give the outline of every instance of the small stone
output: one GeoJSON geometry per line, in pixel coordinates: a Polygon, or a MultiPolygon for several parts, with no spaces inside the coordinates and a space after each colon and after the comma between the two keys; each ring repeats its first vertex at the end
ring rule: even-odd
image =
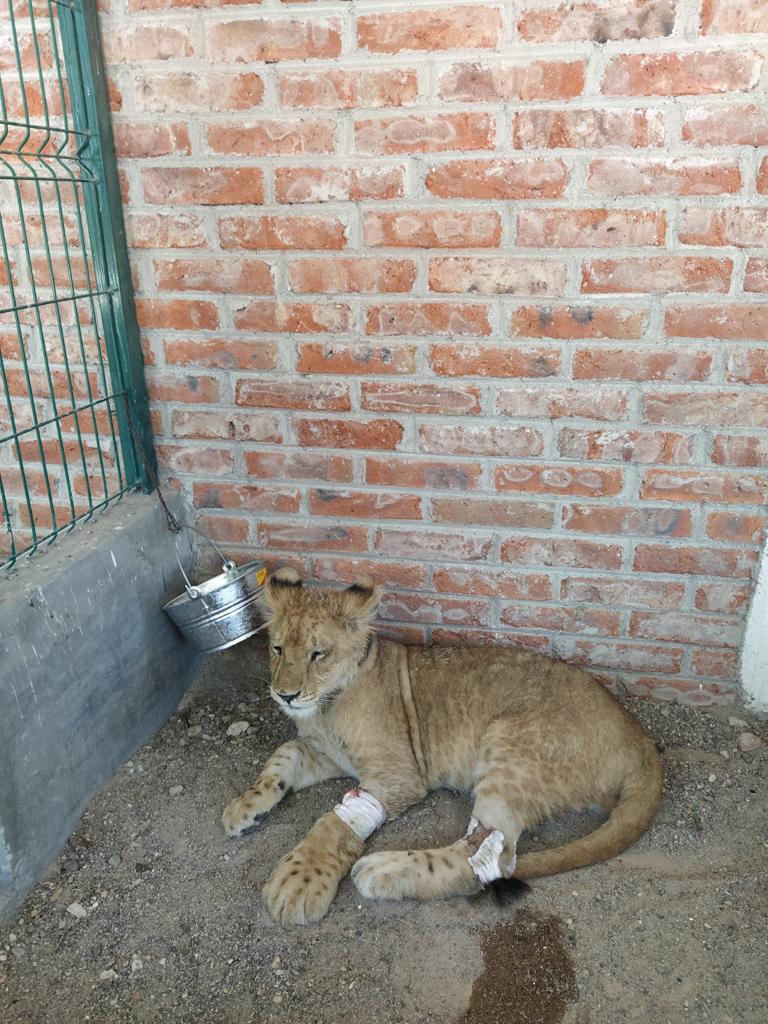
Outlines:
{"type": "Polygon", "coordinates": [[[169,787],[168,793],[172,796],[177,796],[182,794],[184,790],[184,786],[180,784],[169,787]]]}
{"type": "Polygon", "coordinates": [[[717,775],[713,773],[708,776],[708,780],[710,783],[714,783],[717,779],[717,775]]]}
{"type": "Polygon", "coordinates": [[[72,902],[66,909],[69,914],[78,919],[84,919],[87,915],[87,910],[78,902],[72,902]]]}
{"type": "Polygon", "coordinates": [[[100,972],[99,977],[100,982],[112,982],[117,980],[118,976],[117,972],[113,969],[107,969],[100,972]]]}
{"type": "Polygon", "coordinates": [[[728,760],[729,758],[729,751],[724,749],[720,751],[720,755],[723,759],[728,760]]]}
{"type": "Polygon", "coordinates": [[[740,718],[733,716],[728,716],[728,725],[735,728],[747,728],[748,722],[740,718]]]}
{"type": "Polygon", "coordinates": [[[202,731],[202,725],[196,725],[190,726],[187,730],[187,735],[190,737],[196,737],[201,735],[202,731]]]}
{"type": "Polygon", "coordinates": [[[283,1001],[283,996],[278,994],[278,995],[273,996],[273,1003],[280,1005],[283,1001]]]}
{"type": "Polygon", "coordinates": [[[144,963],[138,955],[134,954],[131,960],[131,973],[135,973],[143,969],[144,963]]]}
{"type": "Polygon", "coordinates": [[[662,707],[661,712],[662,717],[667,718],[670,716],[670,709],[667,707],[662,707]]]}
{"type": "Polygon", "coordinates": [[[111,867],[114,868],[120,867],[122,863],[122,858],[119,854],[115,854],[110,857],[108,862],[111,867]]]}
{"type": "Polygon", "coordinates": [[[243,735],[250,728],[250,722],[243,720],[232,722],[232,724],[227,728],[227,736],[236,737],[243,735]]]}
{"type": "Polygon", "coordinates": [[[756,734],[749,732],[743,732],[738,738],[738,747],[743,752],[751,752],[757,749],[763,745],[763,741],[756,734]]]}
{"type": "Polygon", "coordinates": [[[27,954],[27,950],[25,946],[21,944],[17,944],[12,947],[12,952],[14,956],[18,959],[24,958],[27,954]]]}
{"type": "Polygon", "coordinates": [[[15,932],[11,932],[8,936],[8,940],[10,944],[14,944],[16,942],[17,936],[15,932]]]}
{"type": "Polygon", "coordinates": [[[280,969],[282,962],[279,955],[275,956],[271,963],[272,970],[280,969]]]}
{"type": "Polygon", "coordinates": [[[8,960],[7,954],[3,953],[0,953],[0,963],[4,963],[8,960]]]}

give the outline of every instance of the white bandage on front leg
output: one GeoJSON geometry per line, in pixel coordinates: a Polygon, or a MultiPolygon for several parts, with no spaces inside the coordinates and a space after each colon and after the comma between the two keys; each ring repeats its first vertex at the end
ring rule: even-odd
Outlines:
{"type": "MultiPolygon", "coordinates": [[[[485,836],[474,854],[467,859],[475,875],[484,886],[504,876],[500,864],[500,859],[504,846],[504,834],[498,830],[492,830],[485,836]]],[[[471,837],[478,828],[483,832],[489,831],[472,816],[466,833],[465,838],[471,837]]],[[[510,874],[514,869],[516,862],[516,855],[508,870],[510,874]]]]}
{"type": "Polygon", "coordinates": [[[344,796],[341,803],[335,806],[334,812],[361,840],[365,840],[386,821],[387,814],[385,808],[373,795],[358,787],[347,792],[344,796]]]}

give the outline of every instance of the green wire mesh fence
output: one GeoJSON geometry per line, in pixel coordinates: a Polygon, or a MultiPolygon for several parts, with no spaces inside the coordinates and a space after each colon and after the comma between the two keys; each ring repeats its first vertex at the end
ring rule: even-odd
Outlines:
{"type": "Polygon", "coordinates": [[[148,487],[152,447],[109,117],[94,0],[0,0],[0,61],[0,503],[4,523],[0,536],[0,566],[11,567],[22,553],[31,553],[137,486],[148,487]],[[149,471],[140,451],[149,453],[149,471]]]}

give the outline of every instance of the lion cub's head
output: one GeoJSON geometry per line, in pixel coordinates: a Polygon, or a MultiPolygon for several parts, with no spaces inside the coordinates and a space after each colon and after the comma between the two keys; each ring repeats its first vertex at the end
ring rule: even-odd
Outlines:
{"type": "Polygon", "coordinates": [[[343,590],[305,588],[298,573],[290,568],[282,568],[269,577],[262,602],[268,615],[271,667],[271,695],[286,713],[292,716],[312,714],[330,701],[333,695],[353,681],[371,649],[372,620],[381,597],[381,590],[368,578],[343,590]]]}

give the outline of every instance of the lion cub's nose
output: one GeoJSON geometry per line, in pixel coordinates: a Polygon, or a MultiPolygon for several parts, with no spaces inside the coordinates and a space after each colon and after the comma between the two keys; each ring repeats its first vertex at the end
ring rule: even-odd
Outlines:
{"type": "Polygon", "coordinates": [[[290,704],[295,698],[299,696],[300,690],[292,693],[279,692],[278,696],[288,704],[290,704]]]}

